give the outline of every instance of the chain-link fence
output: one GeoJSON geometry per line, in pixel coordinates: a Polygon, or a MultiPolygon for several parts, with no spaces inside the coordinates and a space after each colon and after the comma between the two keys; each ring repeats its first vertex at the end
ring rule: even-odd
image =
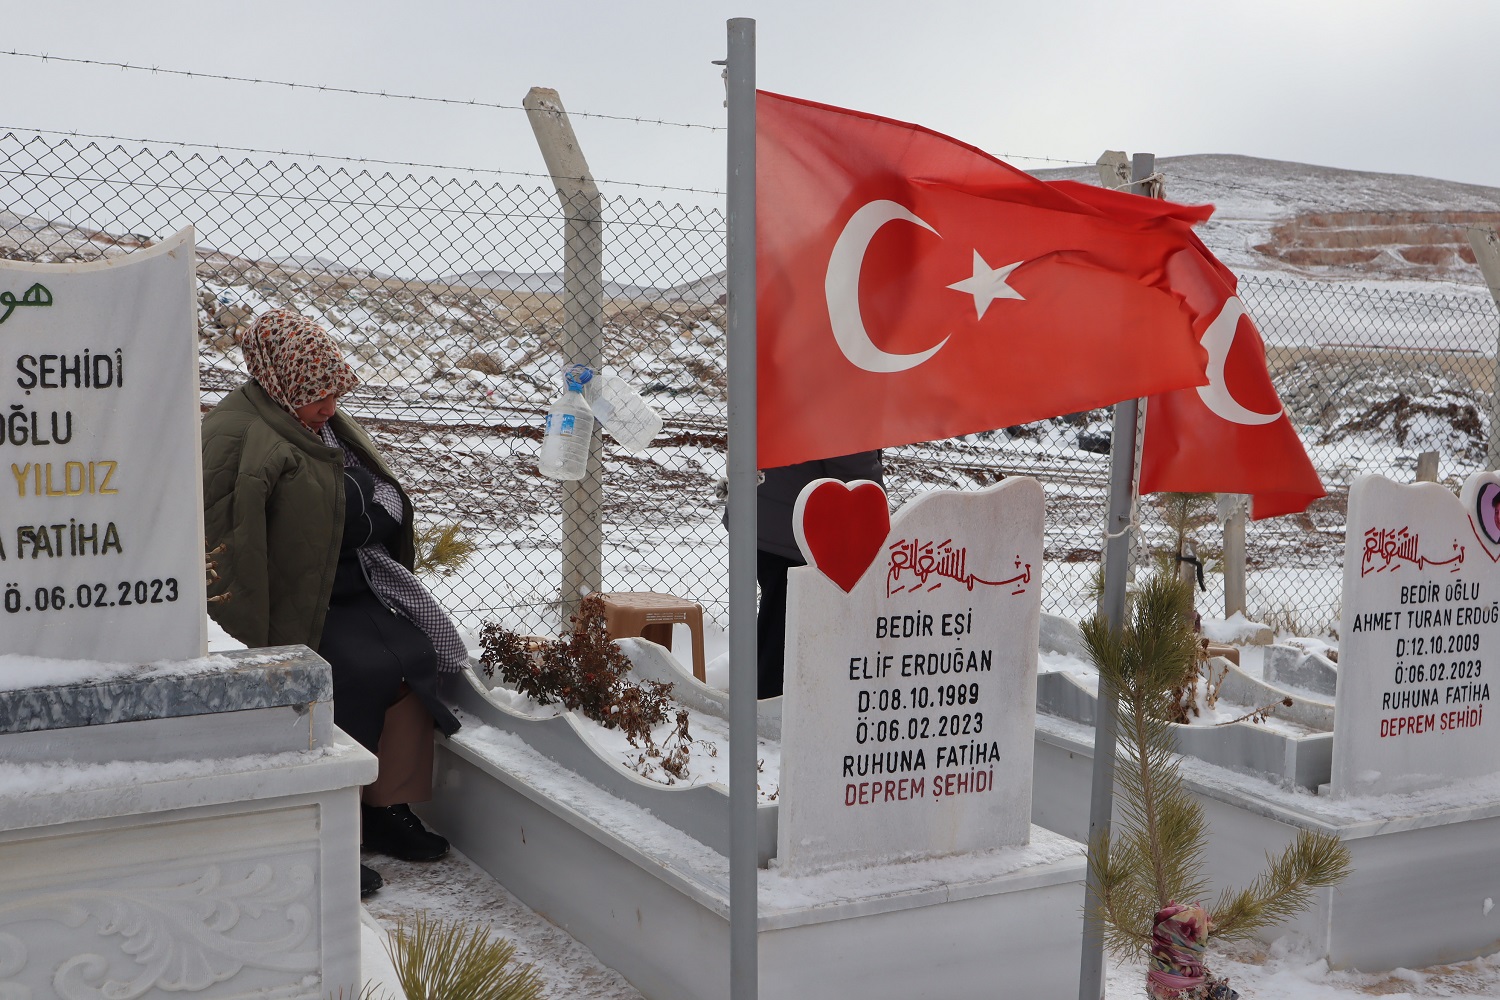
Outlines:
{"type": "Polygon", "coordinates": [[[1240,281],[1241,295],[1268,340],[1268,360],[1278,391],[1289,408],[1329,493],[1302,515],[1254,523],[1249,529],[1250,605],[1262,618],[1279,616],[1317,629],[1337,626],[1342,580],[1322,567],[1341,567],[1349,485],[1357,475],[1382,474],[1399,481],[1414,481],[1422,453],[1437,453],[1437,477],[1455,490],[1466,476],[1486,467],[1491,423],[1500,314],[1482,286],[1469,293],[1372,289],[1349,285],[1301,283],[1263,278],[1240,281]]]}
{"type": "MultiPolygon", "coordinates": [[[[727,547],[717,490],[727,446],[723,213],[712,209],[604,198],[597,212],[598,279],[581,299],[563,286],[568,222],[554,192],[463,178],[420,178],[301,162],[282,163],[10,135],[0,137],[0,255],[55,262],[127,253],[189,224],[197,227],[201,378],[205,408],[246,378],[232,335],[266,307],[290,307],[325,322],[344,346],[363,383],[342,404],[375,433],[414,498],[421,527],[457,524],[475,548],[460,569],[435,570],[429,578],[444,604],[468,627],[493,618],[528,633],[555,632],[568,535],[608,590],[661,591],[697,600],[720,625],[727,621],[727,547]],[[598,333],[598,361],[641,393],[665,419],[663,432],[642,452],[630,452],[605,435],[595,444],[597,478],[571,488],[538,475],[537,454],[545,415],[582,330],[598,333]]],[[[1253,523],[1249,533],[1249,612],[1317,631],[1337,622],[1347,483],[1366,471],[1409,477],[1419,451],[1438,450],[1443,479],[1460,477],[1484,463],[1497,328],[1495,307],[1481,295],[1384,292],[1331,284],[1250,278],[1240,292],[1265,334],[1278,387],[1303,432],[1331,494],[1303,515],[1253,523]]],[[[1091,611],[1106,505],[1109,414],[1097,411],[955,440],[890,449],[887,454],[887,488],[895,505],[932,486],[975,488],[1016,473],[1036,476],[1048,493],[1044,609],[1076,618],[1091,611]]],[[[1174,545],[1179,527],[1192,532],[1210,556],[1218,533],[1199,509],[1174,512],[1144,498],[1140,558],[1174,545]]],[[[1210,572],[1205,611],[1222,599],[1222,583],[1210,572]]]]}

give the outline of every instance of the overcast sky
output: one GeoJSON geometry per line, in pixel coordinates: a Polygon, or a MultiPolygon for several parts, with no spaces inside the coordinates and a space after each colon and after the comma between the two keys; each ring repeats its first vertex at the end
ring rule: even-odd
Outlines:
{"type": "MultiPolygon", "coordinates": [[[[757,19],[758,83],[762,88],[916,122],[946,132],[1028,168],[1057,165],[1034,157],[1091,162],[1106,148],[1158,154],[1229,153],[1500,186],[1495,83],[1500,80],[1500,2],[1485,0],[1263,0],[1253,3],[1073,0],[739,0],[424,0],[266,0],[232,3],[198,0],[74,0],[68,3],[5,0],[2,50],[284,81],[517,105],[532,85],[557,88],[568,111],[723,126],[723,87],[712,61],[725,55],[727,18],[757,19]]],[[[544,168],[522,111],[460,107],[209,80],[0,55],[7,91],[0,125],[538,173],[544,168]]],[[[724,132],[578,117],[573,121],[595,176],[605,180],[706,189],[724,188],[724,132]]],[[[646,189],[650,200],[700,200],[681,193],[646,189]]]]}

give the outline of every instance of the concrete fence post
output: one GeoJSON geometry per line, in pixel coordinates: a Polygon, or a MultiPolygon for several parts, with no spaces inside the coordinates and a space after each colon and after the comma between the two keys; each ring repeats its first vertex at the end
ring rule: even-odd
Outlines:
{"type": "Polygon", "coordinates": [[[1439,456],[1436,451],[1427,451],[1419,454],[1416,465],[1415,482],[1436,482],[1438,478],[1439,456]]]}
{"type": "MultiPolygon", "coordinates": [[[[1500,307],[1500,237],[1494,227],[1475,227],[1466,228],[1466,235],[1476,255],[1476,262],[1480,268],[1494,300],[1500,307]]],[[[1486,469],[1500,468],[1500,344],[1497,344],[1495,358],[1496,370],[1490,398],[1490,421],[1487,462],[1486,469]]]]}
{"type": "Polygon", "coordinates": [[[1218,498],[1218,514],[1222,527],[1224,587],[1224,613],[1226,617],[1246,612],[1247,598],[1246,567],[1247,553],[1246,530],[1247,515],[1246,506],[1247,497],[1239,494],[1220,494],[1218,498]]]}
{"type": "MultiPolygon", "coordinates": [[[[602,199],[557,91],[535,86],[522,100],[565,216],[563,309],[564,313],[564,366],[583,363],[598,372],[603,363],[602,199]]],[[[559,596],[563,628],[583,597],[602,588],[602,443],[597,424],[590,444],[588,470],[581,480],[562,483],[561,559],[562,570],[559,596]]]]}

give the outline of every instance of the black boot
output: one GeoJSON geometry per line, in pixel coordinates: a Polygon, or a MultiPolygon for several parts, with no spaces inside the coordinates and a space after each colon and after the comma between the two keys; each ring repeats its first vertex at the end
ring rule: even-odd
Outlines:
{"type": "Polygon", "coordinates": [[[384,807],[362,806],[363,832],[363,847],[406,861],[430,861],[443,857],[450,848],[446,839],[426,829],[405,803],[384,807]]]}
{"type": "Polygon", "coordinates": [[[383,886],[383,877],[373,869],[361,864],[360,869],[360,897],[365,898],[371,896],[383,886]]]}

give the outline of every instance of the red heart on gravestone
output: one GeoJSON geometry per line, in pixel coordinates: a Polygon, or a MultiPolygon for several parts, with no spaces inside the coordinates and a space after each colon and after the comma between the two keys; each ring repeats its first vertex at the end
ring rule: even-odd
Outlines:
{"type": "Polygon", "coordinates": [[[798,500],[794,516],[794,532],[806,559],[848,594],[880,552],[890,532],[890,517],[887,498],[881,486],[873,482],[859,481],[852,486],[836,480],[819,480],[806,487],[798,500]]]}

